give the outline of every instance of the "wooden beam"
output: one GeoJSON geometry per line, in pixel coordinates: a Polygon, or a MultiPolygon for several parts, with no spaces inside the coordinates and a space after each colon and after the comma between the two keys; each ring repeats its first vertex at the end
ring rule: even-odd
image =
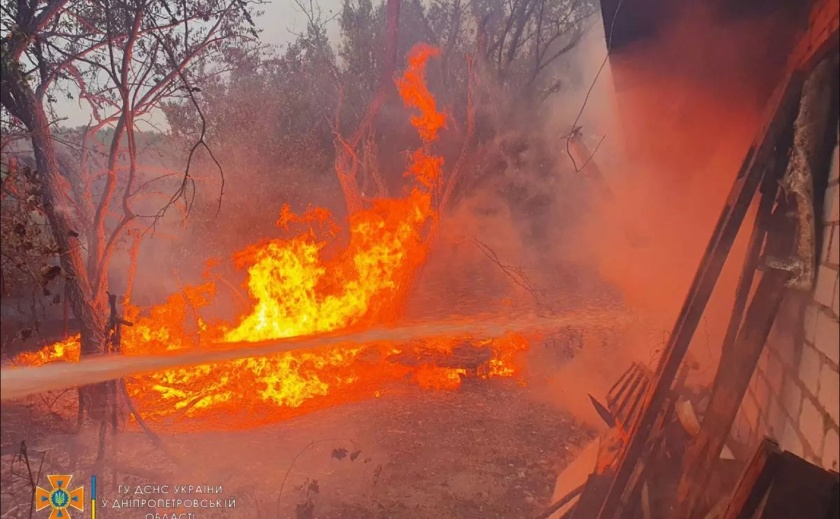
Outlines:
{"type": "MultiPolygon", "coordinates": [[[[743,353],[736,348],[745,309],[749,300],[753,281],[757,273],[760,257],[765,245],[765,239],[773,214],[773,210],[779,190],[778,180],[786,169],[786,146],[780,146],[780,150],[772,167],[772,172],[765,178],[762,195],[755,221],[750,237],[746,256],[737,288],[733,309],[721,352],[718,370],[713,387],[717,388],[721,383],[731,385],[734,381],[720,378],[733,376],[732,372],[723,368],[738,360],[743,353]]],[[[705,469],[711,471],[729,435],[731,424],[720,424],[704,419],[703,425],[695,438],[699,438],[701,433],[709,434],[709,427],[717,427],[715,432],[718,436],[714,443],[720,445],[715,454],[707,454],[714,458],[705,469]]],[[[696,489],[705,487],[694,487],[691,497],[678,496],[679,505],[692,508],[701,500],[703,492],[696,489]],[[686,504],[686,499],[693,499],[692,503],[686,504]]],[[[745,391],[755,367],[753,364],[747,371],[734,373],[735,379],[742,380],[745,391]]],[[[691,463],[701,463],[691,459],[692,451],[688,451],[684,473],[699,470],[698,466],[691,463]]],[[[695,478],[704,479],[699,474],[692,474],[695,478]]],[[[786,139],[789,144],[790,135],[786,139]]]]}
{"type": "Polygon", "coordinates": [[[782,134],[793,122],[800,93],[802,80],[799,74],[792,74],[787,81],[777,92],[769,105],[770,109],[766,124],[751,147],[731,189],[727,203],[724,207],[676,323],[648,393],[645,406],[636,424],[621,461],[611,488],[597,517],[601,519],[614,519],[620,511],[626,488],[646,449],[647,442],[659,418],[670,393],[670,389],[681,364],[748,209],[762,181],[768,161],[773,154],[782,134]]]}
{"type": "Polygon", "coordinates": [[[786,165],[777,163],[774,167],[776,174],[771,176],[769,181],[765,181],[764,189],[756,216],[756,224],[753,228],[750,238],[746,257],[736,290],[735,299],[727,330],[721,350],[720,364],[725,363],[728,355],[732,350],[742,323],[744,314],[758,266],[761,253],[763,248],[767,227],[763,222],[767,221],[772,212],[778,192],[778,179],[784,171],[786,165]]]}
{"type": "Polygon", "coordinates": [[[720,364],[715,380],[710,400],[700,432],[687,450],[683,473],[678,489],[678,504],[679,516],[687,519],[693,517],[698,504],[705,493],[703,489],[707,488],[713,469],[720,458],[721,452],[761,354],[785,292],[785,285],[791,274],[783,271],[772,270],[762,275],[748,309],[745,320],[734,346],[725,363],[720,364]]]}

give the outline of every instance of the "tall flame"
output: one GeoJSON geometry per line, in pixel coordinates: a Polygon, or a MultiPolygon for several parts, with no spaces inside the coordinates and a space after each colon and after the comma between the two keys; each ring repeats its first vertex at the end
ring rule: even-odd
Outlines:
{"type": "MultiPolygon", "coordinates": [[[[127,311],[135,326],[123,329],[122,354],[133,355],[197,348],[213,342],[257,341],[311,334],[395,320],[417,268],[424,262],[428,250],[423,231],[436,217],[432,199],[445,160],[428,152],[445,121],[425,83],[426,62],[440,51],[421,43],[409,53],[407,69],[396,85],[405,104],[419,112],[410,119],[424,144],[412,154],[406,174],[414,183],[405,198],[376,200],[371,207],[349,216],[349,245],[327,258],[323,251],[337,229],[326,209],[314,209],[296,216],[285,205],[276,224],[284,228],[293,223],[310,224],[310,230],[291,239],[273,239],[250,246],[234,256],[237,266],[247,269],[247,285],[254,307],[234,324],[203,322],[196,312],[213,300],[216,290],[212,282],[185,289],[144,314],[132,306],[127,311]],[[321,232],[315,233],[313,224],[321,225],[321,232]]],[[[188,368],[168,370],[126,381],[129,393],[145,418],[175,424],[178,417],[214,416],[221,412],[246,419],[249,426],[335,403],[377,395],[390,383],[408,379],[428,388],[456,388],[466,370],[425,364],[408,366],[386,361],[386,357],[403,351],[393,343],[294,352],[188,368]]],[[[475,345],[488,346],[495,352],[482,376],[513,376],[516,372],[515,353],[528,347],[524,338],[513,335],[500,340],[475,345]]],[[[17,358],[20,364],[34,365],[57,360],[79,360],[79,336],[17,358]]],[[[423,347],[445,355],[470,338],[454,337],[444,340],[429,341],[423,347]]]]}

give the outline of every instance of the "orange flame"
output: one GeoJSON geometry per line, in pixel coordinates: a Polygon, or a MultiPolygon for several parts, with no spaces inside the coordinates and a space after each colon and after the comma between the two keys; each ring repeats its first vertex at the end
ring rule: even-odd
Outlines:
{"type": "Polygon", "coordinates": [[[436,103],[434,98],[427,88],[425,80],[425,69],[428,59],[440,55],[440,49],[422,43],[417,45],[409,52],[408,59],[409,66],[402,78],[397,80],[398,89],[406,106],[420,109],[420,115],[411,117],[412,125],[417,129],[421,138],[426,144],[436,140],[438,131],[445,125],[445,116],[436,110],[436,103]]]}
{"type": "MultiPolygon", "coordinates": [[[[437,218],[432,205],[432,189],[441,176],[444,159],[425,152],[445,122],[424,82],[426,60],[439,54],[438,49],[420,44],[409,53],[409,67],[397,84],[404,103],[420,112],[411,118],[424,144],[412,154],[406,177],[415,179],[415,185],[404,198],[377,200],[370,208],[351,215],[349,222],[349,242],[346,248],[326,259],[322,251],[338,230],[326,209],[313,209],[296,216],[284,205],[276,225],[283,228],[294,223],[320,226],[290,239],[274,239],[255,244],[235,255],[236,265],[247,270],[247,285],[254,307],[234,324],[204,322],[196,313],[215,297],[213,282],[185,289],[142,315],[138,308],[127,307],[127,317],[135,326],[123,329],[122,354],[138,355],[197,348],[215,342],[257,341],[312,334],[356,326],[395,321],[414,274],[424,261],[428,250],[423,233],[427,223],[437,218]]],[[[145,418],[175,425],[180,417],[216,416],[221,412],[241,417],[250,425],[276,420],[307,410],[380,394],[389,384],[409,379],[425,388],[456,389],[467,369],[436,366],[428,362],[412,367],[387,360],[403,350],[393,343],[292,352],[203,366],[168,370],[126,381],[129,393],[145,418]]],[[[515,354],[527,348],[527,340],[516,335],[475,345],[489,346],[495,355],[477,376],[514,376],[517,372],[515,354]]],[[[17,358],[20,364],[35,365],[58,360],[79,361],[79,336],[17,358]]],[[[469,338],[457,337],[425,343],[424,350],[447,354],[457,345],[470,342],[469,338]]]]}

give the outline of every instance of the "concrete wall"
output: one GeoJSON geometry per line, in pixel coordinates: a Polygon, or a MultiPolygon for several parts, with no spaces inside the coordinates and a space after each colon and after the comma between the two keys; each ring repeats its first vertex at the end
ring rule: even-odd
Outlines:
{"type": "Polygon", "coordinates": [[[840,246],[838,209],[840,205],[838,185],[838,148],[835,147],[831,175],[826,193],[824,216],[825,222],[823,246],[815,289],[811,294],[788,293],[783,303],[733,428],[733,435],[739,443],[752,448],[762,436],[771,436],[778,440],[782,448],[793,452],[818,465],[837,470],[840,422],[839,384],[840,340],[838,269],[840,246]]]}
{"type": "MultiPolygon", "coordinates": [[[[762,437],[769,436],[779,441],[781,447],[825,468],[838,470],[840,418],[840,322],[838,272],[840,268],[840,190],[838,186],[838,145],[835,145],[825,194],[823,214],[816,216],[821,219],[823,232],[816,283],[813,292],[804,294],[791,291],[786,296],[770,334],[759,364],[753,376],[732,431],[735,441],[747,448],[753,448],[762,437]]],[[[826,41],[837,28],[840,8],[835,0],[820,0],[811,15],[809,29],[793,53],[790,60],[800,62],[826,41]]]]}

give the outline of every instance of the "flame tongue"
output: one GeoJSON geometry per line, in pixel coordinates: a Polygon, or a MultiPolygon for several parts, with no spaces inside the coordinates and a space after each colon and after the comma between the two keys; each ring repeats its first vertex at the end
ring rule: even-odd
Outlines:
{"type": "MultiPolygon", "coordinates": [[[[354,326],[394,321],[415,273],[428,253],[423,233],[429,222],[436,220],[432,197],[441,177],[444,160],[427,152],[445,121],[425,83],[425,67],[428,59],[440,53],[436,48],[420,44],[409,53],[407,70],[396,83],[405,105],[420,112],[411,119],[424,145],[412,154],[406,174],[415,184],[404,198],[379,200],[370,207],[349,217],[349,245],[328,259],[323,254],[326,243],[312,230],[291,239],[276,239],[254,245],[236,255],[237,264],[247,268],[249,291],[254,307],[234,325],[205,323],[193,314],[211,301],[216,291],[212,283],[188,288],[141,316],[138,308],[127,309],[136,326],[123,330],[123,354],[134,355],[193,348],[212,342],[256,341],[313,334],[354,326]],[[187,331],[191,319],[197,329],[187,331]]],[[[184,416],[195,417],[223,412],[246,415],[249,425],[256,425],[253,411],[259,410],[264,422],[279,419],[307,410],[379,394],[388,384],[410,378],[425,388],[455,388],[469,369],[447,362],[423,362],[414,365],[391,362],[402,350],[393,344],[377,344],[364,347],[334,347],[316,351],[300,351],[189,368],[169,370],[128,381],[127,388],[146,418],[169,421],[184,416]]],[[[527,347],[527,342],[517,335],[482,344],[489,349],[489,360],[473,370],[477,376],[512,376],[516,371],[513,355],[527,347]]],[[[60,359],[77,361],[80,353],[77,337],[18,358],[21,364],[33,365],[60,359]]],[[[283,207],[277,223],[282,227],[294,222],[320,225],[324,235],[336,234],[327,210],[317,209],[298,216],[283,207]]],[[[445,356],[470,339],[455,337],[445,340],[427,341],[424,347],[445,356]]]]}

